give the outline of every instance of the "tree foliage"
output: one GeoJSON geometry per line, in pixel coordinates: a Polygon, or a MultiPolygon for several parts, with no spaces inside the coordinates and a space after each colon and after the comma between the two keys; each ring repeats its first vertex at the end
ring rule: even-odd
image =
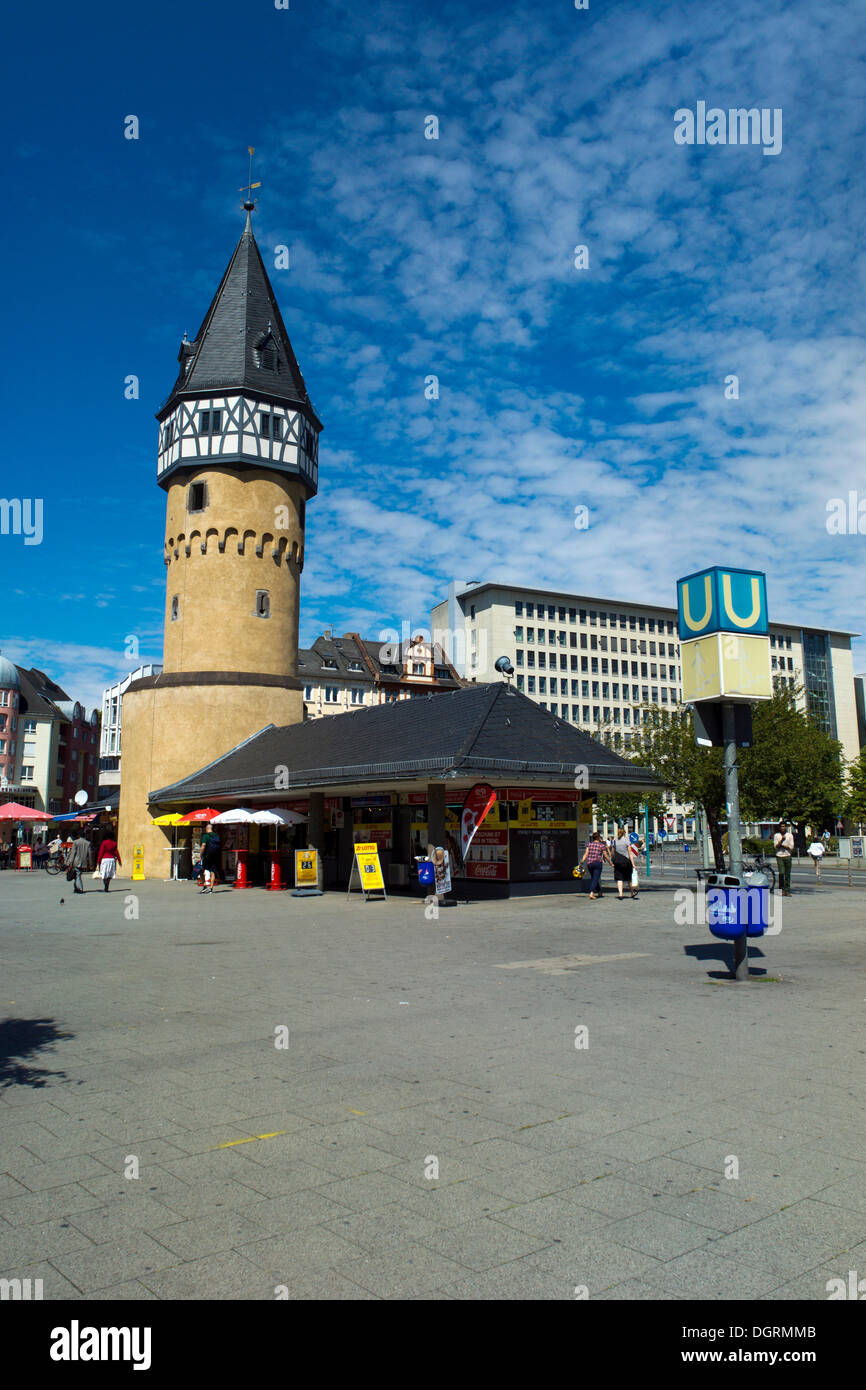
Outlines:
{"type": "Polygon", "coordinates": [[[824,824],[837,814],[845,799],[842,745],[821,730],[805,711],[797,708],[794,689],[779,687],[770,701],[757,703],[753,710],[754,746],[739,753],[741,814],[745,819],[760,820],[776,816],[803,823],[824,824]]]}
{"type": "MultiPolygon", "coordinates": [[[[758,821],[780,816],[798,822],[825,823],[845,801],[841,744],[823,732],[805,711],[797,708],[794,689],[778,688],[771,700],[753,706],[753,748],[737,750],[741,818],[758,821]]],[[[726,819],[726,802],[722,748],[701,748],[695,744],[693,715],[689,708],[681,706],[670,711],[650,706],[641,714],[645,721],[634,730],[631,760],[655,772],[683,805],[703,808],[714,845],[717,867],[723,863],[720,823],[726,819]]],[[[861,782],[866,793],[866,767],[861,782]]]]}
{"type": "Polygon", "coordinates": [[[845,815],[853,821],[860,823],[866,822],[866,748],[861,753],[859,758],[850,764],[847,771],[846,788],[845,815]]]}

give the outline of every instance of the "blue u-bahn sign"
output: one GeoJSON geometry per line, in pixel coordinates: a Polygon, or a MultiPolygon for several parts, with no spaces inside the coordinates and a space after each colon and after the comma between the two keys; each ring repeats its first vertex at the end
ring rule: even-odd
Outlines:
{"type": "Polygon", "coordinates": [[[766,635],[768,631],[766,580],[765,573],[736,569],[714,567],[677,580],[679,640],[684,641],[720,632],[732,632],[740,634],[766,635]]]}

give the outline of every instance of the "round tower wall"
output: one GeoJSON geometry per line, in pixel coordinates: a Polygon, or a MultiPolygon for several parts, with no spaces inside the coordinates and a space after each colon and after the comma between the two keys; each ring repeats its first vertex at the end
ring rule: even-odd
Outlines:
{"type": "Polygon", "coordinates": [[[166,595],[164,671],[238,671],[295,677],[297,668],[300,575],[303,565],[305,488],[299,480],[267,470],[203,467],[176,477],[168,488],[165,537],[166,595]]]}

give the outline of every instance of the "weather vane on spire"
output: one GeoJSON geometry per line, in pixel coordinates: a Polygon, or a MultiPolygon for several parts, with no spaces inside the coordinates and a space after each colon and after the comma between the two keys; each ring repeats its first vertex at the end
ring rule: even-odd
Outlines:
{"type": "Polygon", "coordinates": [[[261,187],[261,181],[255,182],[251,182],[252,162],[252,158],[255,152],[254,147],[248,146],[249,157],[249,177],[250,181],[247,186],[242,186],[238,191],[246,192],[247,197],[243,204],[244,209],[251,213],[255,208],[255,201],[251,199],[252,190],[261,187]]]}

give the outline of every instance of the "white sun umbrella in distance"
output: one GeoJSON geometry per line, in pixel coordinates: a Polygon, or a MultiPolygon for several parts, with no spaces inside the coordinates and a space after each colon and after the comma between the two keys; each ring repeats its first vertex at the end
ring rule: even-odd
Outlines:
{"type": "Polygon", "coordinates": [[[210,824],[231,824],[250,823],[255,820],[254,814],[245,808],[234,808],[229,810],[222,812],[211,820],[210,824]]]}

